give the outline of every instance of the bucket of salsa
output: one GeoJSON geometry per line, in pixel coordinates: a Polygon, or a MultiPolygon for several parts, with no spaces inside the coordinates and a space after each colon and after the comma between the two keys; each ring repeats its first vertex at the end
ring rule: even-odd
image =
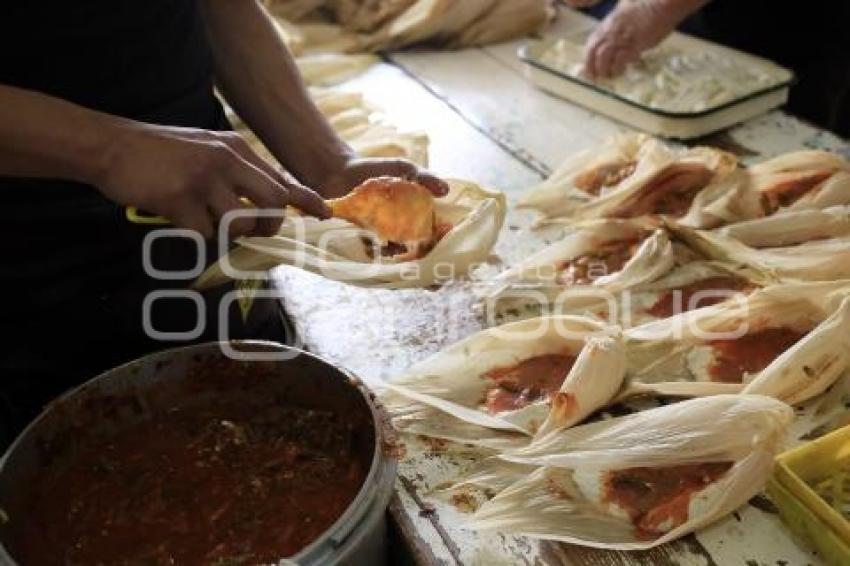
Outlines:
{"type": "Polygon", "coordinates": [[[220,344],[212,343],[160,352],[109,371],[53,402],[10,448],[0,465],[0,557],[21,565],[161,564],[234,566],[277,563],[286,558],[303,565],[360,562],[379,563],[384,512],[392,490],[396,463],[389,455],[392,438],[380,407],[361,383],[343,371],[307,353],[272,343],[233,342],[237,355],[225,356],[220,344]],[[245,354],[262,352],[268,360],[245,354]]]}

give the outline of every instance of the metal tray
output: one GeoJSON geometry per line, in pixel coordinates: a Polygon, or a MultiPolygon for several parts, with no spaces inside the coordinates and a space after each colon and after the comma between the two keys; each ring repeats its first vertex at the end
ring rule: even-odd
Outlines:
{"type": "MultiPolygon", "coordinates": [[[[549,65],[542,60],[543,54],[558,40],[547,40],[530,42],[519,49],[518,56],[525,64],[527,75],[538,87],[550,93],[610,117],[629,126],[663,137],[681,139],[688,139],[703,136],[760,115],[787,102],[790,87],[795,81],[793,73],[761,58],[699,39],[676,33],[668,40],[675,44],[686,45],[691,49],[710,49],[722,52],[753,65],[770,65],[783,71],[787,78],[771,86],[704,110],[689,112],[669,111],[644,105],[603,87],[577,77],[549,65]]],[[[565,38],[578,42],[583,40],[587,30],[565,38]]]]}

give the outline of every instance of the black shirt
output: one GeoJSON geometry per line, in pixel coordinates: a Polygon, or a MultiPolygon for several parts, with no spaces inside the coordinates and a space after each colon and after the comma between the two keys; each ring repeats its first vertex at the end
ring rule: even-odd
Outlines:
{"type": "Polygon", "coordinates": [[[214,104],[211,87],[211,61],[197,0],[43,0],[38,2],[10,2],[4,7],[0,25],[0,83],[38,91],[65,99],[96,110],[132,118],[188,125],[204,118],[202,110],[210,111],[214,104]],[[167,111],[177,100],[194,96],[200,106],[193,117],[167,111]]]}
{"type": "MultiPolygon", "coordinates": [[[[43,0],[39,2],[9,2],[0,15],[0,83],[52,95],[95,110],[151,123],[217,129],[228,127],[213,91],[211,56],[197,0],[43,0]]],[[[0,251],[10,269],[0,279],[4,291],[15,293],[19,300],[4,307],[13,314],[18,307],[31,314],[84,294],[97,296],[129,277],[137,276],[141,266],[139,252],[145,229],[127,223],[122,208],[109,201],[92,187],[59,179],[51,180],[0,177],[0,192],[3,196],[4,221],[0,223],[0,251]]]]}

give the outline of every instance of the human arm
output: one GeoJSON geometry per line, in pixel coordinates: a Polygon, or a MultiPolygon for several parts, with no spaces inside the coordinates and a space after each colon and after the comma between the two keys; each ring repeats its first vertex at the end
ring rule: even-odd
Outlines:
{"type": "Polygon", "coordinates": [[[213,55],[214,71],[218,87],[228,102],[264,143],[279,162],[299,179],[317,190],[325,197],[340,196],[367,178],[382,175],[393,175],[419,181],[439,196],[447,190],[444,182],[409,161],[400,159],[357,159],[350,147],[339,138],[311,100],[292,57],[275,30],[273,22],[258,0],[204,0],[204,18],[213,55]]]}
{"type": "Polygon", "coordinates": [[[584,70],[592,78],[609,77],[621,74],[628,64],[638,60],[642,52],[658,44],[672,32],[684,19],[704,6],[710,0],[620,0],[615,8],[597,27],[588,39],[585,48],[584,70]]]}
{"type": "MultiPolygon", "coordinates": [[[[262,207],[281,208],[291,203],[311,213],[326,217],[327,209],[318,196],[282,176],[255,154],[237,134],[147,124],[98,112],[46,94],[0,84],[0,175],[66,179],[93,185],[108,198],[122,205],[135,206],[170,219],[178,226],[196,230],[206,237],[213,236],[216,222],[229,210],[243,208],[238,198],[245,197],[262,207]]],[[[247,217],[238,219],[231,227],[232,236],[253,232],[270,233],[275,232],[281,220],[269,219],[257,220],[247,217]]]]}

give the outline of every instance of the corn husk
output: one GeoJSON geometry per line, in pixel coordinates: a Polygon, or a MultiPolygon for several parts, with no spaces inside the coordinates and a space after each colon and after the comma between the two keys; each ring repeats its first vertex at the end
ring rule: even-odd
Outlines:
{"type": "Polygon", "coordinates": [[[793,246],[807,241],[850,236],[850,205],[834,206],[823,209],[790,210],[762,218],[744,221],[728,225],[715,231],[719,235],[736,240],[748,246],[756,248],[793,246]]]}
{"type": "Polygon", "coordinates": [[[696,195],[689,210],[678,222],[683,225],[698,228],[711,228],[747,219],[759,217],[764,213],[760,199],[749,188],[749,174],[747,170],[742,168],[734,168],[726,175],[720,177],[696,195]]]}
{"type": "Polygon", "coordinates": [[[625,349],[621,341],[610,338],[587,340],[573,368],[565,380],[560,390],[552,400],[551,407],[546,419],[535,434],[535,438],[569,428],[581,422],[597,410],[610,404],[622,386],[626,368],[625,349]]]}
{"type": "Polygon", "coordinates": [[[811,334],[786,351],[749,383],[744,392],[771,396],[790,404],[799,404],[822,393],[835,382],[850,366],[850,298],[845,297],[836,311],[813,330],[811,334]]]}
{"type": "Polygon", "coordinates": [[[404,47],[421,43],[447,45],[454,48],[509,40],[538,31],[549,21],[554,13],[548,0],[470,0],[462,2],[451,0],[297,0],[291,1],[274,0],[265,2],[271,14],[278,20],[297,22],[304,39],[304,53],[339,51],[345,52],[377,51],[404,47]],[[336,23],[315,22],[307,17],[322,7],[327,8],[336,23]]]}
{"type": "Polygon", "coordinates": [[[345,91],[337,89],[314,87],[309,89],[310,95],[317,107],[324,116],[330,120],[339,114],[346,112],[353,109],[361,110],[370,114],[378,110],[372,105],[366,101],[361,93],[345,91]]]}
{"type": "MultiPolygon", "coordinates": [[[[653,314],[653,307],[669,292],[675,292],[692,285],[711,280],[729,278],[741,281],[744,286],[754,289],[758,287],[757,283],[748,280],[745,273],[740,273],[719,262],[699,260],[694,260],[683,264],[679,264],[657,279],[636,285],[628,289],[629,293],[613,296],[615,312],[611,312],[611,298],[603,304],[594,305],[593,313],[604,320],[615,321],[624,328],[639,326],[666,317],[653,314]]],[[[681,306],[682,311],[692,310],[693,305],[686,304],[683,298],[681,306]]],[[[726,289],[716,289],[721,291],[726,289]]]]}
{"type": "MultiPolygon", "coordinates": [[[[452,493],[468,493],[483,492],[490,499],[513,484],[525,478],[535,471],[539,467],[531,465],[509,462],[495,454],[491,456],[480,458],[454,478],[441,487],[443,492],[452,493]]],[[[520,445],[512,448],[520,448],[520,445]]]]}
{"type": "Polygon", "coordinates": [[[837,154],[818,150],[805,150],[785,154],[750,167],[751,189],[754,193],[760,195],[769,212],[774,212],[783,206],[772,196],[801,185],[807,189],[805,193],[789,205],[784,205],[790,209],[799,210],[809,208],[820,208],[840,204],[850,204],[850,178],[847,174],[850,170],[850,164],[837,154]]]}
{"type": "Polygon", "coordinates": [[[271,15],[276,18],[280,18],[292,21],[298,21],[312,13],[325,4],[326,0],[263,0],[264,5],[271,15]]]}
{"type": "Polygon", "coordinates": [[[825,181],[816,188],[805,195],[786,208],[787,210],[791,211],[811,209],[821,209],[830,207],[850,204],[850,174],[844,169],[833,174],[825,181]]]}
{"type": "Polygon", "coordinates": [[[578,187],[576,183],[581,184],[580,179],[594,176],[594,172],[614,169],[637,161],[640,150],[651,139],[644,134],[628,133],[614,136],[598,147],[582,151],[566,159],[543,183],[529,189],[517,204],[517,208],[532,208],[548,218],[571,216],[576,206],[591,200],[592,195],[578,187]]]}
{"type": "Polygon", "coordinates": [[[719,262],[697,260],[675,266],[666,274],[655,280],[639,284],[619,292],[610,292],[589,286],[560,290],[556,287],[529,285],[501,286],[484,294],[483,311],[498,320],[517,320],[531,317],[536,313],[581,315],[597,319],[622,328],[633,328],[669,317],[669,314],[655,314],[654,307],[670,293],[682,293],[689,285],[696,285],[710,294],[699,297],[695,304],[682,297],[677,304],[675,295],[673,305],[674,313],[685,312],[725,299],[726,295],[708,295],[722,293],[742,297],[761,287],[760,283],[748,279],[746,271],[738,272],[719,262]],[[737,285],[716,284],[716,279],[736,281],[737,285]]]}
{"type": "MultiPolygon", "coordinates": [[[[483,428],[531,436],[543,431],[559,430],[573,425],[610,401],[620,389],[625,374],[625,353],[620,338],[604,335],[615,331],[589,319],[565,316],[531,319],[481,331],[455,344],[413,367],[404,375],[388,384],[389,393],[384,401],[394,415],[406,415],[425,406],[436,409],[468,424],[483,428]],[[551,401],[540,399],[522,408],[491,414],[481,407],[491,383],[484,376],[489,370],[512,366],[522,361],[545,354],[577,355],[575,363],[551,401]]],[[[425,430],[433,424],[422,422],[416,433],[445,438],[445,430],[425,430]]]]}
{"type": "Polygon", "coordinates": [[[310,86],[334,86],[361,74],[380,60],[376,56],[369,54],[348,54],[328,52],[329,53],[313,53],[296,58],[297,66],[306,84],[310,86]]]}
{"type": "Polygon", "coordinates": [[[748,296],[673,316],[667,319],[642,325],[625,331],[629,344],[629,364],[632,377],[636,382],[652,383],[673,380],[692,381],[708,381],[712,379],[707,368],[712,359],[711,341],[734,339],[768,329],[783,328],[806,334],[757,373],[742,375],[745,391],[776,395],[779,399],[796,405],[819,394],[835,382],[850,366],[842,341],[836,338],[850,323],[850,308],[841,306],[850,292],[850,281],[771,286],[755,291],[748,296]],[[751,383],[759,383],[758,390],[750,390],[751,383]]]}
{"type": "Polygon", "coordinates": [[[347,29],[359,32],[373,32],[383,25],[399,16],[417,1],[415,0],[330,0],[328,3],[335,20],[340,23],[347,29]]]}
{"type": "MultiPolygon", "coordinates": [[[[689,176],[688,183],[694,184],[698,190],[689,210],[685,215],[691,222],[699,224],[702,217],[694,208],[706,206],[708,199],[716,200],[725,192],[735,189],[738,185],[729,181],[736,169],[736,160],[731,154],[708,148],[700,147],[684,150],[673,149],[652,138],[640,143],[635,156],[636,164],[634,172],[616,185],[594,197],[583,198],[575,193],[581,191],[574,186],[576,176],[585,172],[585,169],[575,171],[572,176],[564,170],[567,165],[560,167],[555,177],[569,180],[566,186],[554,179],[530,190],[529,194],[520,202],[520,206],[535,208],[547,217],[559,215],[575,221],[609,217],[633,217],[654,212],[651,203],[657,192],[657,185],[674,174],[689,176]],[[699,198],[699,192],[705,192],[706,196],[699,198]]],[[[635,139],[611,142],[615,147],[619,145],[623,154],[634,147],[635,139]]],[[[583,159],[575,158],[579,163],[586,164],[583,159]]]]}
{"type": "Polygon", "coordinates": [[[298,26],[283,18],[273,18],[273,22],[279,37],[284,44],[293,56],[297,57],[303,55],[306,41],[304,35],[298,26]]]}
{"type": "Polygon", "coordinates": [[[744,288],[757,287],[757,283],[748,279],[746,273],[721,262],[703,259],[684,244],[672,241],[664,227],[649,232],[656,224],[644,219],[606,219],[579,224],[561,240],[552,244],[496,277],[493,286],[485,295],[485,308],[504,318],[507,312],[520,312],[538,304],[553,314],[576,314],[595,317],[625,328],[645,323],[658,317],[650,312],[653,306],[667,294],[705,280],[721,278],[739,280],[744,288]],[[597,276],[588,284],[567,286],[557,279],[564,263],[617,241],[632,242],[645,238],[620,271],[597,276]]]}
{"type": "Polygon", "coordinates": [[[359,107],[353,107],[334,114],[327,117],[330,125],[340,136],[352,137],[362,131],[370,125],[371,112],[367,108],[359,107]]]}
{"type": "Polygon", "coordinates": [[[780,450],[794,412],[786,405],[768,397],[752,395],[720,395],[675,404],[607,421],[596,422],[545,436],[529,445],[501,457],[516,464],[539,466],[532,473],[502,491],[471,516],[470,527],[608,549],[635,550],[653,547],[692,532],[732,512],[761,490],[772,469],[774,457],[780,450]],[[666,467],[728,462],[733,465],[724,475],[690,497],[684,521],[649,540],[638,535],[632,522],[618,506],[603,501],[601,488],[606,472],[641,467],[666,467]]]}
{"type": "Polygon", "coordinates": [[[448,195],[435,201],[437,221],[450,223],[453,227],[423,258],[399,262],[391,258],[370,258],[364,240],[377,241],[376,235],[341,219],[320,221],[314,218],[296,216],[287,218],[275,237],[244,237],[237,240],[237,247],[209,268],[195,283],[196,288],[204,289],[219,285],[229,280],[229,274],[244,277],[257,277],[261,271],[283,264],[296,266],[332,279],[364,287],[401,288],[424,287],[467,275],[476,265],[486,259],[497,238],[505,217],[506,203],[504,195],[465,181],[449,180],[450,190],[448,195]]]}
{"type": "Polygon", "coordinates": [[[664,342],[693,343],[703,341],[706,335],[733,332],[740,329],[742,324],[754,331],[779,326],[788,326],[802,330],[812,327],[823,320],[837,308],[846,293],[850,292],[850,279],[826,282],[809,282],[766,286],[745,296],[735,296],[724,302],[678,314],[663,320],[653,322],[630,329],[626,333],[627,339],[638,342],[664,342]]]}
{"type": "Polygon", "coordinates": [[[464,47],[491,44],[509,40],[539,31],[551,20],[554,15],[553,7],[548,0],[498,0],[491,9],[460,31],[456,36],[450,39],[449,44],[453,47],[464,47]]]}
{"type": "MultiPolygon", "coordinates": [[[[575,231],[569,233],[562,239],[548,246],[500,274],[495,281],[500,285],[521,284],[532,284],[555,287],[562,290],[563,285],[556,283],[560,267],[564,263],[595,251],[600,247],[621,242],[633,242],[647,239],[652,233],[653,227],[651,223],[635,220],[624,220],[610,219],[590,222],[576,227],[575,231]]],[[[665,242],[656,241],[652,247],[654,251],[666,248],[665,242]]],[[[611,273],[603,276],[610,279],[611,273]]],[[[660,235],[655,240],[662,239],[660,235]]]]}
{"type": "MultiPolygon", "coordinates": [[[[325,116],[340,138],[344,141],[361,157],[398,157],[407,159],[423,166],[428,166],[429,137],[422,132],[404,132],[387,123],[381,118],[379,109],[365,100],[361,94],[320,87],[312,87],[309,92],[318,109],[325,116]]],[[[276,162],[275,158],[247,126],[233,111],[228,109],[228,117],[256,153],[271,162],[276,162]]]]}
{"type": "Polygon", "coordinates": [[[356,131],[349,130],[340,134],[341,138],[359,155],[363,157],[398,157],[407,159],[423,166],[427,166],[429,161],[428,152],[430,140],[426,134],[419,132],[400,132],[395,127],[382,124],[372,123],[365,127],[356,131]]]}
{"type": "MultiPolygon", "coordinates": [[[[491,299],[496,299],[498,308],[508,308],[532,291],[532,297],[542,293],[549,305],[559,313],[589,313],[595,316],[605,317],[606,307],[618,298],[620,293],[654,280],[669,272],[676,264],[676,252],[666,233],[662,230],[656,230],[639,245],[632,256],[619,271],[596,277],[590,284],[567,286],[560,284],[556,279],[560,262],[536,265],[536,269],[530,269],[534,263],[524,266],[521,279],[515,283],[502,284],[505,279],[496,279],[500,286],[491,299]]],[[[542,260],[544,256],[530,258],[531,262],[542,260]]],[[[541,254],[558,250],[546,249],[541,254]]],[[[562,247],[555,243],[555,248],[562,247]]]]}
{"type": "Polygon", "coordinates": [[[850,278],[850,235],[820,240],[815,240],[792,246],[778,247],[767,249],[756,249],[720,233],[690,229],[677,224],[668,222],[668,228],[691,247],[705,256],[735,267],[747,269],[753,279],[761,279],[767,282],[822,281],[850,278]]]}
{"type": "Polygon", "coordinates": [[[414,403],[408,398],[395,395],[390,390],[384,394],[392,415],[392,423],[395,429],[407,435],[417,435],[451,442],[462,449],[471,450],[474,455],[480,457],[518,448],[528,443],[530,438],[527,434],[519,432],[487,427],[471,423],[424,403],[414,403]]]}
{"type": "Polygon", "coordinates": [[[418,0],[417,2],[373,34],[373,47],[377,49],[396,48],[423,42],[443,42],[464,29],[493,6],[497,0],[471,0],[463,2],[457,2],[450,0],[418,0]]]}
{"type": "Polygon", "coordinates": [[[300,22],[297,27],[303,39],[303,53],[352,53],[363,52],[368,36],[347,30],[337,24],[323,21],[300,22]]]}
{"type": "Polygon", "coordinates": [[[361,157],[399,157],[407,159],[424,166],[428,164],[429,139],[426,134],[419,132],[402,132],[383,120],[378,109],[363,99],[361,94],[330,89],[312,88],[310,92],[318,108],[327,119],[340,137],[361,157]]]}

